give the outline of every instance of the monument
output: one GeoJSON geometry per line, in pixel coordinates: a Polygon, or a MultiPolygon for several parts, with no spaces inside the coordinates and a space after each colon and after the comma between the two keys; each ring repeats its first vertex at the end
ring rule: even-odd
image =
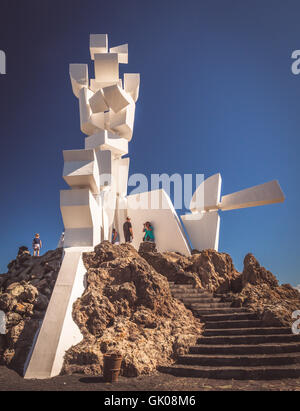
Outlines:
{"type": "Polygon", "coordinates": [[[128,195],[127,190],[130,158],[126,156],[133,133],[136,103],[139,96],[140,74],[125,73],[123,79],[119,77],[119,65],[128,63],[128,44],[108,48],[108,36],[103,34],[90,35],[90,54],[94,64],[95,78],[89,78],[88,64],[70,64],[70,75],[73,92],[79,101],[80,123],[81,130],[86,136],[84,149],[63,151],[64,162],[63,177],[70,189],[61,191],[60,198],[61,211],[65,230],[60,242],[64,249],[63,260],[48,308],[24,368],[25,378],[49,378],[59,374],[62,368],[64,354],[69,348],[82,340],[82,336],[72,317],[73,302],[82,295],[85,287],[84,279],[85,269],[82,259],[82,252],[90,251],[102,241],[111,239],[112,228],[116,228],[121,237],[121,243],[124,239],[122,227],[127,215],[131,217],[134,233],[133,246],[138,247],[143,237],[142,229],[144,221],[151,221],[155,228],[156,244],[159,252],[176,251],[189,256],[192,248],[200,250],[208,248],[218,249],[219,228],[220,222],[219,211],[269,204],[284,201],[284,196],[278,183],[274,181],[229,195],[221,197],[221,177],[219,173],[204,181],[197,189],[192,199],[190,207],[191,213],[182,217],[189,239],[188,239],[170,198],[164,190],[156,190],[132,195],[128,195]]]}

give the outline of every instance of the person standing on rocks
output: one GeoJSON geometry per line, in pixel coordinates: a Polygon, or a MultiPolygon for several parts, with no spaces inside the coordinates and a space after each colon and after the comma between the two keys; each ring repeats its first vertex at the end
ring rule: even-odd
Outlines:
{"type": "Polygon", "coordinates": [[[123,226],[123,230],[126,244],[127,243],[131,243],[133,239],[133,231],[132,227],[131,220],[128,216],[126,219],[126,221],[123,226]]]}
{"type": "Polygon", "coordinates": [[[33,245],[33,256],[39,256],[40,250],[42,247],[42,242],[40,238],[39,234],[36,234],[33,240],[32,247],[33,245]]]}
{"type": "Polygon", "coordinates": [[[119,245],[120,243],[119,233],[117,232],[115,228],[113,228],[112,233],[112,244],[119,245]]]}

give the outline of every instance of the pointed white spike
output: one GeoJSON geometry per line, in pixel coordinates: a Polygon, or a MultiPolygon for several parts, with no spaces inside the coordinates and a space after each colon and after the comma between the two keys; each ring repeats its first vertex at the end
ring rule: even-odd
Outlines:
{"type": "Polygon", "coordinates": [[[276,203],[282,202],[286,199],[277,180],[276,180],[259,185],[231,194],[222,197],[221,203],[219,208],[224,211],[242,208],[252,207],[276,203]]]}

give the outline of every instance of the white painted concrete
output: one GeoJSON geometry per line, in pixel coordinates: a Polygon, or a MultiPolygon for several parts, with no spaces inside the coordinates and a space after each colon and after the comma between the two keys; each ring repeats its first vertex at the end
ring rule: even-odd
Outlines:
{"type": "Polygon", "coordinates": [[[212,211],[206,212],[192,214],[188,214],[180,217],[182,220],[190,240],[192,244],[192,248],[200,251],[207,249],[213,249],[218,251],[219,243],[219,239],[220,219],[219,215],[217,211],[212,211]]]}
{"type": "Polygon", "coordinates": [[[139,96],[140,80],[140,74],[136,73],[125,73],[124,76],[124,88],[126,92],[130,93],[135,103],[137,102],[139,96]]]}
{"type": "Polygon", "coordinates": [[[60,205],[65,229],[64,246],[69,247],[94,246],[100,243],[101,239],[100,232],[102,224],[102,219],[100,210],[101,202],[93,196],[92,192],[88,188],[84,189],[61,190],[60,197],[60,205]]]}
{"type": "Polygon", "coordinates": [[[73,304],[82,294],[85,288],[84,281],[84,277],[86,272],[82,260],[82,252],[93,250],[90,248],[73,249],[65,249],[65,253],[61,268],[49,303],[41,329],[38,336],[24,376],[27,379],[44,379],[53,377],[59,375],[63,364],[63,358],[66,351],[73,346],[79,343],[83,338],[78,327],[74,322],[72,316],[72,308],[73,304]]]}
{"type": "Polygon", "coordinates": [[[128,44],[124,44],[116,47],[110,48],[110,53],[116,53],[118,54],[118,58],[119,64],[128,64],[128,44]]]}
{"type": "Polygon", "coordinates": [[[172,203],[170,199],[164,190],[155,190],[155,191],[132,195],[127,196],[128,206],[128,215],[131,219],[134,235],[133,243],[132,243],[137,250],[144,237],[143,228],[143,224],[148,221],[153,225],[156,245],[159,252],[172,251],[179,252],[185,255],[190,255],[190,249],[182,227],[172,203]]]}
{"type": "Polygon", "coordinates": [[[118,54],[94,54],[95,62],[95,78],[97,82],[118,82],[119,78],[119,69],[118,54]]]}
{"type": "Polygon", "coordinates": [[[94,58],[95,54],[106,53],[108,52],[108,35],[106,34],[91,34],[90,37],[90,49],[91,59],[94,60],[94,58]]]}
{"type": "Polygon", "coordinates": [[[98,163],[95,154],[94,150],[89,150],[67,150],[63,151],[64,159],[65,163],[64,164],[63,177],[64,179],[70,187],[78,188],[83,187],[89,187],[93,194],[99,194],[99,172],[98,163]]]}
{"type": "Polygon", "coordinates": [[[111,151],[115,157],[120,157],[124,155],[128,154],[128,140],[121,138],[117,135],[109,132],[105,130],[86,138],[85,141],[85,150],[92,149],[104,151],[111,151]]]}
{"type": "Polygon", "coordinates": [[[222,211],[231,210],[242,208],[252,207],[283,202],[286,199],[277,180],[269,182],[253,187],[231,194],[222,197],[220,208],[222,211]]]}
{"type": "Polygon", "coordinates": [[[88,68],[87,64],[70,64],[70,75],[73,93],[78,99],[80,89],[84,87],[88,88],[88,68]]]}
{"type": "Polygon", "coordinates": [[[221,188],[222,182],[221,176],[219,173],[214,175],[203,181],[196,190],[192,198],[190,205],[190,210],[193,212],[201,212],[205,210],[217,209],[220,201],[221,188]]]}

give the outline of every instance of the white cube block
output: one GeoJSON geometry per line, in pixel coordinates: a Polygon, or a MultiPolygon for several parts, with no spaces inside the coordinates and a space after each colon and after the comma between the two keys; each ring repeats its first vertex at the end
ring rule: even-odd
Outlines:
{"type": "Polygon", "coordinates": [[[108,35],[106,34],[91,34],[90,37],[90,49],[91,59],[94,60],[95,53],[96,54],[107,53],[108,51],[108,35]]]}

